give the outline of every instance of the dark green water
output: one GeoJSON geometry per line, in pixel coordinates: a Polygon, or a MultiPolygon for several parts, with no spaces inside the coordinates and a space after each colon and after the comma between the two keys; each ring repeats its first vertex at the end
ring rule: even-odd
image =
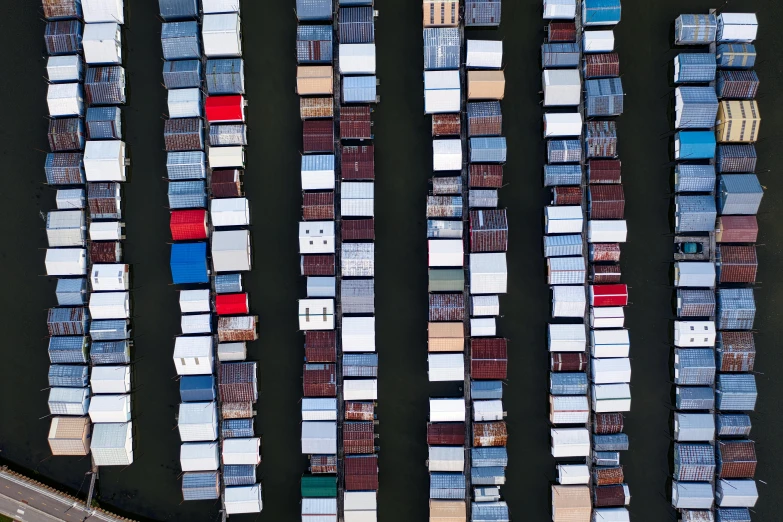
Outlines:
{"type": "MultiPolygon", "coordinates": [[[[429,387],[426,372],[426,259],[424,205],[431,162],[429,119],[423,116],[421,10],[417,0],[377,0],[378,71],[382,101],[375,112],[377,345],[380,356],[380,521],[426,520],[428,490],[425,433],[429,387]]],[[[261,317],[261,340],[253,344],[251,357],[260,361],[260,402],[256,430],[263,438],[264,512],[236,520],[298,521],[299,505],[298,479],[306,464],[299,454],[299,399],[301,395],[302,336],[297,330],[295,300],[304,294],[298,268],[296,225],[300,217],[299,162],[301,131],[294,85],[294,43],[296,23],[292,2],[245,2],[242,7],[250,128],[245,185],[252,207],[255,266],[246,279],[254,312],[261,317]]],[[[668,339],[671,318],[668,132],[670,37],[673,19],[681,12],[704,12],[713,5],[704,0],[640,2],[625,1],[622,22],[615,31],[626,93],[625,113],[619,120],[619,149],[623,164],[630,241],[623,246],[623,278],[631,287],[632,306],[626,311],[632,338],[633,410],[625,419],[632,450],[621,456],[633,497],[632,519],[653,522],[675,520],[668,499],[670,467],[670,368],[668,339]]],[[[217,506],[202,502],[180,503],[178,464],[179,438],[173,421],[179,397],[170,353],[179,328],[177,294],[168,284],[168,218],[162,137],[165,91],[161,83],[160,23],[155,0],[131,0],[125,35],[130,99],[124,114],[124,130],[133,160],[131,182],[125,186],[126,260],[134,265],[136,462],[126,469],[102,469],[99,487],[101,504],[153,520],[206,521],[216,518],[217,506]]],[[[0,254],[7,282],[0,298],[4,337],[0,375],[0,457],[74,491],[86,490],[87,459],[48,458],[46,391],[45,309],[54,304],[54,282],[42,277],[45,237],[39,211],[52,209],[54,192],[42,186],[46,128],[43,28],[35,2],[4,1],[5,24],[0,36],[7,69],[0,79],[7,124],[0,129],[4,170],[2,237],[6,238],[0,254]]],[[[539,0],[505,0],[501,30],[466,33],[504,39],[507,87],[503,108],[509,155],[501,201],[510,211],[509,292],[502,300],[501,333],[511,339],[509,377],[505,402],[509,415],[509,465],[504,492],[515,520],[549,520],[549,482],[555,478],[554,460],[549,456],[545,327],[550,308],[541,255],[542,208],[549,198],[541,183],[544,156],[541,129],[539,46],[544,36],[539,0]]],[[[760,177],[768,192],[762,205],[757,327],[759,401],[753,419],[760,462],[757,475],[761,497],[753,520],[779,520],[783,423],[775,405],[783,397],[777,372],[783,361],[774,341],[783,291],[775,279],[783,266],[780,255],[783,229],[777,222],[783,185],[773,167],[779,162],[783,107],[775,103],[781,73],[783,39],[775,26],[783,5],[770,0],[729,3],[727,9],[758,12],[761,24],[757,70],[761,79],[762,141],[758,144],[760,177]]]]}

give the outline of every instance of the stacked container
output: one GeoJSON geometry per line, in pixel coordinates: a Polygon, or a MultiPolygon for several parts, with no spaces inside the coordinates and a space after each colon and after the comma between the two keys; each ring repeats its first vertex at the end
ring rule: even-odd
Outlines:
{"type": "Polygon", "coordinates": [[[247,361],[248,343],[257,340],[257,318],[250,313],[248,293],[243,292],[241,272],[252,270],[249,203],[243,192],[244,147],[247,143],[239,2],[235,0],[159,1],[163,23],[161,39],[164,57],[163,76],[168,93],[169,118],[164,124],[164,139],[167,155],[168,192],[172,240],[171,263],[173,283],[180,286],[181,335],[175,340],[174,361],[180,380],[180,403],[178,421],[181,440],[182,489],[184,500],[221,499],[224,514],[261,512],[262,507],[261,486],[255,475],[260,459],[260,439],[254,436],[253,405],[257,400],[257,362],[247,361]]]}
{"type": "Polygon", "coordinates": [[[375,12],[371,1],[297,0],[297,86],[303,130],[301,173],[303,201],[299,234],[300,272],[306,279],[307,297],[299,300],[299,325],[305,336],[301,438],[302,453],[309,457],[309,470],[301,479],[302,520],[376,520],[378,472],[375,438],[378,362],[375,343],[374,290],[374,148],[372,142],[372,104],[377,102],[375,68],[375,12]]]}
{"type": "Polygon", "coordinates": [[[54,455],[85,455],[92,449],[93,466],[128,465],[134,462],[131,419],[130,321],[129,266],[122,262],[123,224],[121,220],[120,183],[126,181],[126,149],[122,137],[120,104],[126,104],[125,77],[122,61],[121,25],[124,19],[124,7],[121,1],[89,0],[84,1],[44,2],[43,9],[47,22],[45,41],[49,55],[47,70],[50,83],[47,98],[51,120],[48,135],[51,153],[47,155],[45,170],[48,184],[57,186],[57,210],[47,213],[46,228],[49,247],[46,256],[47,275],[59,276],[56,293],[59,307],[50,309],[47,320],[50,336],[49,407],[53,416],[48,438],[54,455]]]}
{"type": "Polygon", "coordinates": [[[754,410],[756,395],[754,368],[755,348],[752,330],[756,310],[753,289],[757,273],[756,241],[758,229],[755,217],[763,192],[755,173],[756,159],[754,143],[757,138],[760,119],[755,98],[759,79],[751,69],[755,59],[754,41],[757,27],[755,15],[728,13],[717,15],[712,11],[708,14],[681,15],[675,22],[675,45],[702,45],[702,52],[680,53],[674,60],[674,81],[676,85],[675,120],[675,270],[677,320],[674,325],[675,436],[672,503],[686,518],[708,512],[718,520],[733,518],[748,520],[758,496],[754,479],[756,456],[754,443],[748,439],[751,421],[745,412],[754,410]]]}
{"type": "Polygon", "coordinates": [[[549,23],[542,54],[544,101],[544,137],[547,141],[547,163],[544,168],[544,185],[552,191],[552,202],[545,210],[544,251],[552,293],[552,321],[548,326],[548,346],[550,354],[550,412],[552,455],[557,461],[558,485],[552,487],[553,520],[587,521],[600,519],[629,520],[630,491],[624,480],[619,451],[628,450],[628,438],[623,432],[623,413],[630,411],[630,337],[624,323],[624,307],[628,305],[628,289],[620,280],[620,246],[627,238],[620,161],[618,155],[616,117],[623,112],[623,93],[619,70],[619,56],[614,47],[613,27],[621,20],[620,0],[544,1],[544,17],[549,23]]]}

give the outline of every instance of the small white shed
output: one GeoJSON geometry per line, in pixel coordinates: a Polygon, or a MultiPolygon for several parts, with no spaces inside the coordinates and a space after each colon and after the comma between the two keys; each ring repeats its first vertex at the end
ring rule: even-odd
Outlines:
{"type": "Polygon", "coordinates": [[[202,0],[201,3],[202,10],[204,14],[231,13],[240,13],[240,0],[202,0]]]}
{"type": "Polygon", "coordinates": [[[496,319],[493,316],[488,318],[470,318],[470,335],[473,337],[493,337],[497,335],[496,319]]]}
{"type": "Polygon", "coordinates": [[[221,362],[244,361],[246,359],[247,353],[246,342],[234,342],[230,343],[218,343],[218,360],[221,362]]]}
{"type": "Polygon", "coordinates": [[[344,352],[375,352],[375,317],[349,317],[347,316],[342,319],[341,334],[342,348],[344,352]]]}
{"type": "Polygon", "coordinates": [[[341,203],[340,212],[343,217],[374,217],[374,182],[342,182],[340,187],[341,191],[341,203]]]}
{"type": "Polygon", "coordinates": [[[460,75],[459,70],[445,70],[441,71],[424,71],[424,80],[425,114],[452,113],[460,111],[461,103],[461,92],[460,75]]]}
{"type": "Polygon", "coordinates": [[[244,168],[244,147],[240,146],[223,146],[219,147],[208,147],[208,160],[210,168],[244,168]]]}
{"type": "Polygon", "coordinates": [[[467,42],[467,51],[466,66],[469,68],[481,68],[500,69],[502,66],[503,50],[503,42],[490,40],[469,40],[467,42]]]}
{"type": "Polygon", "coordinates": [[[87,270],[86,250],[81,248],[59,248],[55,249],[49,248],[46,252],[45,260],[46,272],[48,276],[85,275],[87,270]]]}
{"type": "Polygon", "coordinates": [[[627,412],[631,410],[631,397],[630,386],[626,383],[614,384],[592,385],[592,408],[594,413],[623,412],[627,412]]]}
{"type": "Polygon", "coordinates": [[[757,15],[754,13],[722,13],[718,15],[717,40],[721,42],[739,42],[750,43],[754,41],[757,36],[758,24],[757,15]]]}
{"type": "Polygon", "coordinates": [[[580,206],[547,206],[545,209],[545,234],[581,233],[583,225],[583,214],[580,206]]]}
{"type": "Polygon", "coordinates": [[[678,509],[710,509],[713,507],[714,497],[713,484],[706,482],[684,482],[672,481],[672,506],[678,509]]]}
{"type": "Polygon", "coordinates": [[[178,428],[180,436],[182,442],[215,441],[218,437],[218,416],[216,402],[187,402],[179,404],[178,419],[178,428]]]}
{"type": "Polygon", "coordinates": [[[123,239],[122,230],[123,224],[119,221],[108,221],[104,222],[91,222],[89,226],[89,235],[91,241],[115,241],[123,239]]]}
{"type": "Polygon", "coordinates": [[[500,421],[504,418],[503,404],[501,400],[475,400],[473,403],[473,422],[500,421]]]}
{"type": "Polygon", "coordinates": [[[334,330],[334,299],[301,299],[299,302],[299,310],[298,314],[299,322],[299,329],[303,331],[312,330],[334,330]]]}
{"type": "Polygon", "coordinates": [[[167,91],[168,95],[168,106],[169,118],[189,118],[193,117],[197,118],[202,116],[202,101],[201,90],[197,88],[186,88],[184,89],[170,89],[167,91]]]}
{"type": "Polygon", "coordinates": [[[470,263],[469,267],[470,283],[470,294],[503,294],[507,292],[508,271],[506,255],[503,251],[502,253],[482,253],[470,254],[470,263]]]}
{"type": "Polygon", "coordinates": [[[336,297],[336,277],[310,276],[306,278],[307,298],[327,297],[336,297]]]}
{"type": "Polygon", "coordinates": [[[260,438],[227,438],[223,440],[222,455],[223,465],[257,465],[261,462],[260,451],[260,438]]]}
{"type": "Polygon", "coordinates": [[[584,424],[589,421],[590,411],[587,396],[583,395],[577,396],[563,396],[549,395],[550,409],[549,421],[554,425],[577,424],[584,424]]]}
{"type": "Polygon", "coordinates": [[[463,382],[465,378],[465,372],[464,355],[461,353],[456,354],[430,353],[428,356],[428,376],[430,382],[449,381],[456,381],[463,382]]]}
{"type": "Polygon", "coordinates": [[[590,472],[588,466],[585,464],[559,464],[557,467],[559,484],[565,485],[580,484],[588,484],[590,479],[590,472]]]}
{"type": "Polygon", "coordinates": [[[754,507],[758,499],[758,492],[755,480],[749,479],[733,480],[722,479],[717,481],[716,488],[716,504],[722,508],[739,508],[743,507],[750,508],[754,507]]]}
{"type": "Polygon", "coordinates": [[[593,358],[591,362],[591,379],[594,384],[608,384],[631,383],[631,367],[629,358],[593,358]]]}
{"type": "Polygon", "coordinates": [[[103,366],[97,365],[92,367],[90,378],[90,385],[94,394],[125,394],[129,393],[131,389],[130,376],[130,366],[103,366]]]}
{"type": "Polygon", "coordinates": [[[130,317],[130,309],[129,292],[126,291],[122,292],[95,292],[90,294],[89,306],[90,314],[92,319],[126,319],[130,317]]]}
{"type": "Polygon", "coordinates": [[[428,470],[431,472],[463,472],[465,460],[465,448],[461,446],[428,446],[428,470]]]}
{"type": "Polygon", "coordinates": [[[582,116],[577,112],[572,113],[545,113],[543,117],[544,121],[544,137],[547,138],[559,137],[580,136],[582,132],[582,116]]]}
{"type": "Polygon", "coordinates": [[[612,30],[585,30],[583,34],[583,53],[604,53],[614,51],[614,35],[612,30]]]}
{"type": "Polygon", "coordinates": [[[433,171],[454,171],[462,169],[462,148],[460,139],[437,139],[432,141],[433,147],[433,171]]]}
{"type": "Polygon", "coordinates": [[[578,324],[548,324],[548,346],[549,352],[584,352],[586,345],[586,335],[584,325],[578,324]]]}
{"type": "Polygon", "coordinates": [[[337,451],[337,423],[334,421],[305,421],[301,423],[301,452],[306,455],[315,454],[336,455],[337,451]]]}
{"type": "Polygon", "coordinates": [[[480,316],[500,316],[499,305],[499,295],[487,295],[485,296],[471,296],[471,316],[475,317],[480,316]]]}
{"type": "Polygon", "coordinates": [[[181,445],[180,454],[180,458],[181,468],[183,472],[192,471],[216,471],[219,467],[219,446],[217,442],[207,442],[203,443],[186,443],[181,445]]]}
{"type": "Polygon", "coordinates": [[[569,428],[565,429],[550,429],[551,439],[551,455],[556,458],[569,457],[586,457],[590,455],[590,435],[588,430],[584,428],[569,428]]]}
{"type": "Polygon", "coordinates": [[[47,60],[47,74],[49,81],[53,83],[72,82],[77,82],[83,77],[83,64],[79,55],[54,56],[50,56],[47,60]]]}
{"type": "Polygon", "coordinates": [[[624,325],[624,311],[623,307],[590,307],[590,325],[592,329],[615,328],[622,328],[624,325]]]}
{"type": "Polygon", "coordinates": [[[202,24],[202,38],[204,53],[209,58],[225,56],[226,57],[241,57],[242,53],[241,36],[241,23],[238,13],[229,13],[227,14],[204,14],[202,24]]]}
{"type": "Polygon", "coordinates": [[[299,250],[300,254],[331,254],[335,253],[335,242],[334,221],[305,221],[299,223],[299,250]]]}
{"type": "Polygon", "coordinates": [[[714,262],[687,262],[677,261],[674,267],[674,280],[675,286],[680,287],[710,288],[714,288],[716,275],[714,262]]]}
{"type": "Polygon", "coordinates": [[[674,438],[679,442],[711,442],[715,440],[716,430],[715,418],[713,414],[705,413],[687,413],[675,412],[673,423],[674,438]]]}
{"type": "Polygon", "coordinates": [[[90,450],[95,465],[100,466],[127,466],[133,462],[133,446],[132,423],[129,422],[125,423],[100,423],[93,426],[92,436],[90,442],[90,450]]]}
{"type": "Polygon", "coordinates": [[[337,400],[334,398],[303,398],[301,404],[301,421],[337,421],[337,400]]]}
{"type": "Polygon", "coordinates": [[[88,24],[104,22],[115,22],[119,24],[124,24],[124,4],[123,0],[81,0],[83,16],[84,21],[88,24]]]}
{"type": "Polygon", "coordinates": [[[116,23],[89,23],[84,26],[82,42],[85,60],[86,64],[120,64],[122,60],[122,49],[120,25],[116,23]]]}
{"type": "Polygon", "coordinates": [[[211,248],[213,268],[215,272],[228,272],[247,271],[251,270],[250,234],[249,230],[235,230],[231,231],[213,231],[211,248]]]}
{"type": "MultiPolygon", "coordinates": [[[[344,500],[343,505],[344,511],[346,514],[350,512],[372,512],[377,510],[377,491],[366,491],[362,492],[356,491],[345,491],[343,494],[344,500]]],[[[361,522],[360,520],[354,522],[361,522]]]]}
{"type": "Polygon", "coordinates": [[[625,220],[588,220],[588,243],[619,243],[626,242],[627,234],[627,224],[625,220]]]}
{"type": "Polygon", "coordinates": [[[91,285],[93,292],[116,291],[123,291],[129,289],[129,265],[125,264],[93,264],[90,279],[91,285]]]}
{"type": "Polygon", "coordinates": [[[176,338],[173,358],[178,375],[208,375],[212,374],[213,362],[214,358],[213,351],[213,344],[211,336],[181,336],[176,338]]]}
{"type": "Polygon", "coordinates": [[[261,483],[248,486],[235,486],[225,487],[224,492],[224,503],[227,514],[258,513],[262,511],[263,504],[262,501],[262,492],[261,483]]]}
{"type": "Polygon", "coordinates": [[[349,44],[339,44],[339,67],[340,73],[344,75],[361,74],[369,74],[374,75],[376,72],[376,49],[374,43],[351,43],[349,44]]]}
{"type": "Polygon", "coordinates": [[[182,334],[203,334],[212,333],[212,316],[208,313],[203,314],[194,314],[181,316],[181,326],[182,334]]]}
{"type": "Polygon", "coordinates": [[[543,19],[556,19],[571,20],[575,19],[576,13],[576,0],[543,0],[543,19]]]}
{"type": "Polygon", "coordinates": [[[579,105],[582,95],[581,77],[578,69],[545,69],[542,74],[542,82],[544,94],[544,106],[548,107],[553,106],[570,106],[579,105]]]}
{"type": "Polygon", "coordinates": [[[715,323],[712,321],[674,321],[674,342],[675,346],[687,348],[690,347],[715,347],[716,334],[715,323]]]}
{"type": "Polygon", "coordinates": [[[59,84],[49,84],[47,95],[47,101],[50,117],[80,116],[84,116],[84,102],[82,85],[79,83],[59,83],[59,84]]]}
{"type": "Polygon", "coordinates": [[[464,262],[463,240],[459,239],[430,239],[428,242],[428,267],[462,267],[464,262]]]}
{"type": "Polygon", "coordinates": [[[372,401],[377,400],[377,379],[351,379],[343,381],[343,392],[344,400],[367,401],[372,401]]]}
{"type": "Polygon", "coordinates": [[[113,181],[122,182],[126,181],[126,147],[124,142],[119,140],[106,140],[104,141],[87,141],[84,152],[83,163],[87,181],[94,182],[109,182],[113,181]]]}
{"type": "Polygon", "coordinates": [[[605,358],[628,357],[630,350],[630,339],[628,329],[603,329],[601,330],[591,330],[591,356],[599,358],[605,358]]]}
{"type": "Polygon", "coordinates": [[[429,418],[430,422],[465,422],[466,412],[464,398],[429,398],[429,418]]]}
{"type": "Polygon", "coordinates": [[[83,210],[64,210],[62,211],[54,211],[48,212],[46,220],[46,230],[48,245],[50,247],[69,247],[84,246],[86,239],[85,228],[85,214],[83,210]]]}
{"type": "Polygon", "coordinates": [[[183,314],[187,313],[210,312],[210,292],[207,288],[202,290],[184,290],[180,291],[179,300],[180,309],[183,314]]]}
{"type": "Polygon", "coordinates": [[[214,227],[245,226],[250,224],[249,204],[248,199],[244,197],[238,198],[230,198],[212,199],[210,202],[210,218],[214,227]]]}
{"type": "Polygon", "coordinates": [[[91,399],[89,409],[89,415],[93,423],[121,423],[130,421],[131,417],[131,400],[129,394],[94,395],[91,399]]]}
{"type": "Polygon", "coordinates": [[[552,317],[584,317],[586,305],[586,298],[584,286],[555,286],[551,288],[553,292],[552,303],[552,317]]]}

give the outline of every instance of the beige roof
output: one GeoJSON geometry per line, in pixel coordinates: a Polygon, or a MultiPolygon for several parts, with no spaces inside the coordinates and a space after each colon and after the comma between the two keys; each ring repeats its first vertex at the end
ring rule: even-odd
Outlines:
{"type": "Polygon", "coordinates": [[[581,485],[568,486],[554,485],[552,489],[553,522],[590,522],[592,507],[589,487],[581,485]]]}
{"type": "Polygon", "coordinates": [[[315,118],[333,118],[333,107],[334,101],[332,97],[326,98],[319,97],[317,98],[304,98],[300,98],[300,115],[302,119],[315,118]]]}
{"type": "Polygon", "coordinates": [[[485,99],[502,100],[504,96],[505,82],[504,72],[502,70],[484,71],[473,70],[468,72],[468,99],[485,99]]]}
{"type": "Polygon", "coordinates": [[[430,500],[430,522],[466,522],[466,503],[462,501],[430,500]]]}
{"type": "Polygon", "coordinates": [[[458,0],[423,0],[423,23],[425,27],[444,26],[457,26],[459,22],[459,4],[458,0]]]}
{"type": "Polygon", "coordinates": [[[761,119],[756,100],[736,100],[734,101],[721,101],[719,107],[717,118],[716,127],[717,140],[723,142],[754,142],[758,140],[758,133],[761,119]]]}
{"type": "Polygon", "coordinates": [[[430,322],[428,325],[428,352],[459,352],[464,351],[464,325],[460,322],[430,322]]]}
{"type": "Polygon", "coordinates": [[[306,94],[333,94],[333,70],[332,66],[297,66],[297,93],[301,95],[306,94]]]}
{"type": "Polygon", "coordinates": [[[53,417],[51,422],[50,429],[48,436],[48,441],[53,455],[86,455],[89,451],[89,445],[88,438],[90,430],[90,422],[88,417],[53,417]]]}

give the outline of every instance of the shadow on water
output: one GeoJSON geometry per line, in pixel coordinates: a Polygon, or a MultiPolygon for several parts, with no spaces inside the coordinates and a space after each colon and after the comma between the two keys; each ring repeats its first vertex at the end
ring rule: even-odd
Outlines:
{"type": "MultiPolygon", "coordinates": [[[[380,356],[380,521],[426,520],[428,485],[425,434],[428,395],[439,390],[426,382],[426,260],[424,204],[431,167],[429,119],[423,117],[421,11],[417,1],[377,0],[378,71],[382,101],[375,112],[376,156],[376,249],[377,343],[380,356]]],[[[298,175],[301,128],[294,86],[294,2],[243,2],[243,22],[250,126],[245,187],[252,204],[254,270],[246,279],[253,311],[260,316],[260,340],[249,347],[260,364],[260,399],[255,431],[263,437],[264,512],[231,519],[293,521],[299,516],[298,478],[307,467],[299,452],[299,410],[303,336],[297,331],[295,305],[301,295],[296,236],[301,204],[298,175]]],[[[670,25],[683,8],[674,0],[625,3],[622,23],[615,29],[627,99],[618,127],[630,235],[623,249],[623,279],[630,285],[633,304],[626,312],[632,338],[633,410],[625,420],[632,450],[621,457],[634,498],[631,508],[634,520],[667,521],[674,515],[668,503],[671,450],[671,289],[670,280],[669,93],[670,25]]],[[[217,506],[208,502],[180,503],[177,431],[174,427],[178,393],[170,354],[178,326],[177,293],[169,285],[166,192],[161,116],[167,108],[161,80],[160,24],[155,1],[133,1],[124,37],[132,104],[122,110],[133,162],[133,180],[124,189],[127,261],[133,262],[136,394],[134,408],[137,439],[136,462],[126,469],[103,469],[99,483],[101,504],[156,520],[206,522],[216,519],[217,506]]],[[[0,132],[5,170],[0,258],[7,277],[2,298],[3,363],[0,367],[0,456],[40,478],[85,493],[87,459],[48,458],[46,408],[46,308],[54,304],[54,281],[43,276],[44,224],[39,213],[54,207],[53,191],[42,185],[46,139],[43,24],[31,3],[5,1],[8,24],[1,34],[7,73],[0,78],[8,123],[0,132]]],[[[542,208],[550,200],[541,183],[544,152],[541,131],[539,47],[544,36],[539,0],[504,1],[502,28],[494,31],[467,31],[467,37],[504,39],[507,86],[503,109],[510,156],[500,203],[510,209],[509,294],[502,297],[500,332],[511,339],[509,377],[505,393],[510,435],[508,481],[504,489],[515,519],[546,520],[549,516],[549,483],[555,478],[545,407],[548,386],[545,326],[550,313],[541,252],[542,208]]],[[[769,169],[782,158],[774,146],[780,137],[783,108],[772,103],[783,41],[773,25],[783,6],[770,0],[751,0],[736,6],[736,10],[758,10],[761,22],[758,70],[761,80],[762,141],[758,145],[760,178],[768,190],[759,219],[761,231],[757,326],[759,402],[753,420],[760,461],[757,474],[761,496],[755,518],[774,521],[781,504],[773,489],[780,474],[782,420],[774,411],[780,397],[773,369],[783,366],[783,356],[774,350],[773,325],[779,323],[783,291],[770,276],[780,271],[782,228],[775,221],[783,184],[769,169]]],[[[709,2],[693,0],[686,8],[692,12],[706,12],[709,2]]]]}

